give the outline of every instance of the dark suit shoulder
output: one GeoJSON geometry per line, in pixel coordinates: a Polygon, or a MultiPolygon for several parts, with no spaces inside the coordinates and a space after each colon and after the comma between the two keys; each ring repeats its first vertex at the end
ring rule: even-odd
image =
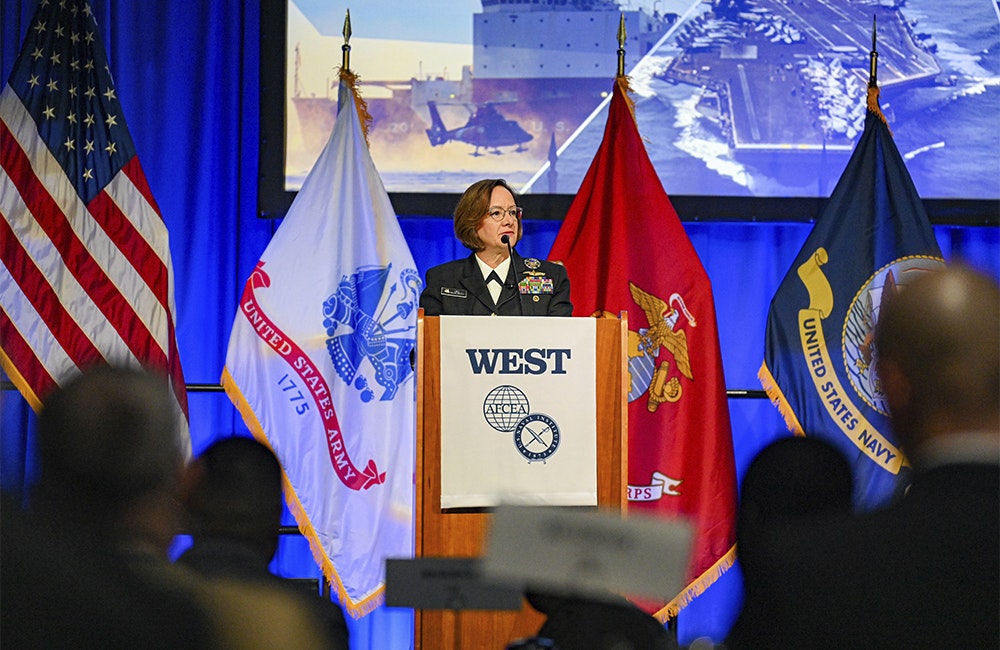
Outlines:
{"type": "Polygon", "coordinates": [[[470,265],[474,264],[474,260],[470,257],[450,261],[429,268],[425,274],[425,284],[420,297],[420,305],[426,316],[438,316],[446,314],[464,314],[469,313],[468,292],[462,285],[462,279],[470,273],[470,265]]]}
{"type": "Polygon", "coordinates": [[[459,258],[461,259],[452,260],[429,268],[425,273],[429,283],[431,278],[460,277],[470,258],[459,258]]]}
{"type": "Polygon", "coordinates": [[[540,260],[542,263],[542,270],[548,274],[559,277],[564,277],[568,276],[566,268],[562,264],[544,260],[540,260]]]}

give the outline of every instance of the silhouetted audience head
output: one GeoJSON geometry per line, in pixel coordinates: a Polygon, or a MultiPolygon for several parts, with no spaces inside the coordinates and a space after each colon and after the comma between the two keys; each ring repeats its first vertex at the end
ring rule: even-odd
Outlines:
{"type": "Polygon", "coordinates": [[[94,525],[107,527],[112,535],[141,536],[165,549],[174,537],[179,511],[176,500],[185,461],[178,408],[165,378],[139,370],[119,367],[100,366],[89,370],[48,396],[39,415],[38,434],[39,481],[34,489],[33,501],[38,507],[75,513],[80,519],[89,518],[94,525]]]}
{"type": "MultiPolygon", "coordinates": [[[[216,588],[228,593],[242,589],[255,591],[275,604],[287,600],[288,614],[311,618],[318,626],[315,632],[322,639],[323,647],[346,650],[349,646],[349,633],[343,612],[337,604],[315,592],[311,597],[302,589],[271,573],[268,566],[276,551],[283,508],[282,470],[278,460],[266,445],[248,437],[229,437],[214,442],[191,463],[184,499],[194,544],[178,558],[177,563],[205,578],[216,588]]],[[[236,608],[221,608],[232,641],[241,643],[245,640],[276,638],[287,647],[301,647],[293,636],[286,638],[266,632],[271,614],[244,610],[236,600],[236,608]]],[[[273,605],[260,606],[270,612],[273,605]]],[[[270,647],[277,644],[268,642],[261,647],[270,647]]]]}
{"type": "Polygon", "coordinates": [[[816,438],[795,436],[779,439],[763,448],[751,462],[742,481],[736,530],[737,552],[746,581],[746,589],[752,589],[756,580],[756,555],[767,543],[768,537],[784,527],[800,525],[821,517],[833,515],[846,515],[851,512],[853,481],[851,470],[846,458],[838,450],[828,443],[816,438]]]}
{"type": "Polygon", "coordinates": [[[87,371],[45,397],[38,421],[37,445],[40,476],[30,495],[30,509],[23,513],[17,505],[5,500],[2,510],[2,599],[0,603],[4,647],[145,648],[206,648],[215,639],[209,613],[187,584],[145,570],[147,563],[134,562],[133,549],[143,549],[142,557],[167,566],[166,549],[175,533],[179,512],[177,497],[184,460],[175,402],[165,379],[137,370],[101,366],[87,371]]]}
{"type": "Polygon", "coordinates": [[[849,464],[841,452],[828,443],[816,438],[795,436],[782,438],[764,447],[751,462],[744,476],[741,488],[739,518],[743,523],[759,525],[797,518],[838,513],[845,514],[851,510],[853,479],[849,464]]]}
{"type": "Polygon", "coordinates": [[[907,452],[911,454],[930,439],[953,432],[1000,431],[1000,292],[995,281],[965,266],[955,265],[941,271],[929,273],[913,281],[883,306],[876,325],[877,368],[895,432],[907,452]]]}
{"type": "Polygon", "coordinates": [[[282,488],[282,470],[277,459],[268,447],[251,438],[233,437],[217,441],[205,450],[192,464],[192,488],[187,500],[187,506],[191,519],[192,531],[195,535],[237,540],[255,548],[265,563],[270,561],[276,549],[283,505],[282,488]]]}
{"type": "Polygon", "coordinates": [[[528,591],[525,596],[528,602],[538,611],[546,615],[546,619],[535,637],[507,647],[511,650],[552,648],[559,650],[673,650],[678,647],[675,638],[657,619],[623,597],[609,593],[600,598],[528,591]]]}

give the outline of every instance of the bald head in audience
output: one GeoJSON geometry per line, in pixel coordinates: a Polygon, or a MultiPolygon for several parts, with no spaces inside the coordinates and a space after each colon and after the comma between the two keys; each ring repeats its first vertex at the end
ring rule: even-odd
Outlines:
{"type": "Polygon", "coordinates": [[[165,551],[176,532],[180,512],[177,498],[185,461],[180,419],[166,377],[136,369],[120,367],[99,366],[88,370],[48,396],[39,417],[38,440],[40,475],[35,496],[36,503],[45,509],[72,513],[75,517],[116,537],[139,537],[154,543],[165,551]]]}
{"type": "Polygon", "coordinates": [[[914,281],[884,306],[875,332],[879,374],[895,432],[908,454],[919,456],[920,448],[933,439],[955,433],[998,432],[1000,428],[1000,291],[993,280],[967,267],[952,266],[939,272],[930,273],[914,281]]]}
{"type": "Polygon", "coordinates": [[[732,648],[1000,648],[1000,472],[1000,291],[995,280],[958,265],[919,276],[883,304],[875,330],[876,362],[893,429],[913,468],[906,493],[885,507],[849,516],[832,516],[771,531],[755,545],[753,572],[747,572],[747,604],[728,646],[732,648]]]}

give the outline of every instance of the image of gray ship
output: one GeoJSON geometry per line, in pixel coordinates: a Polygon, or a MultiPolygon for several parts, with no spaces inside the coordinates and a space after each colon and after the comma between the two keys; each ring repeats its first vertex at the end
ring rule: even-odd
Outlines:
{"type": "MultiPolygon", "coordinates": [[[[428,147],[459,147],[470,155],[522,153],[527,171],[546,159],[552,139],[560,145],[608,95],[616,69],[617,29],[622,19],[627,29],[626,63],[630,68],[652,49],[678,17],[653,10],[623,8],[613,0],[481,0],[481,11],[471,15],[473,40],[472,65],[463,65],[459,79],[450,79],[442,75],[418,74],[408,79],[382,80],[362,78],[362,90],[377,89],[388,92],[388,98],[373,94],[367,101],[373,119],[369,136],[375,141],[399,143],[417,138],[428,147]]],[[[291,100],[296,110],[303,141],[321,148],[336,116],[336,88],[329,89],[324,97],[309,96],[299,83],[298,66],[306,65],[296,56],[291,100]]]]}

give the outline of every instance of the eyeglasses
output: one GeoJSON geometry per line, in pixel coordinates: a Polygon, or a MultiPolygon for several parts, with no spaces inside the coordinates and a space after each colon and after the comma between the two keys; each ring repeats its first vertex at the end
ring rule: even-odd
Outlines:
{"type": "Polygon", "coordinates": [[[517,207],[506,210],[504,210],[498,207],[494,207],[489,209],[488,216],[495,221],[501,221],[506,215],[514,219],[519,220],[522,218],[522,208],[517,207]]]}

